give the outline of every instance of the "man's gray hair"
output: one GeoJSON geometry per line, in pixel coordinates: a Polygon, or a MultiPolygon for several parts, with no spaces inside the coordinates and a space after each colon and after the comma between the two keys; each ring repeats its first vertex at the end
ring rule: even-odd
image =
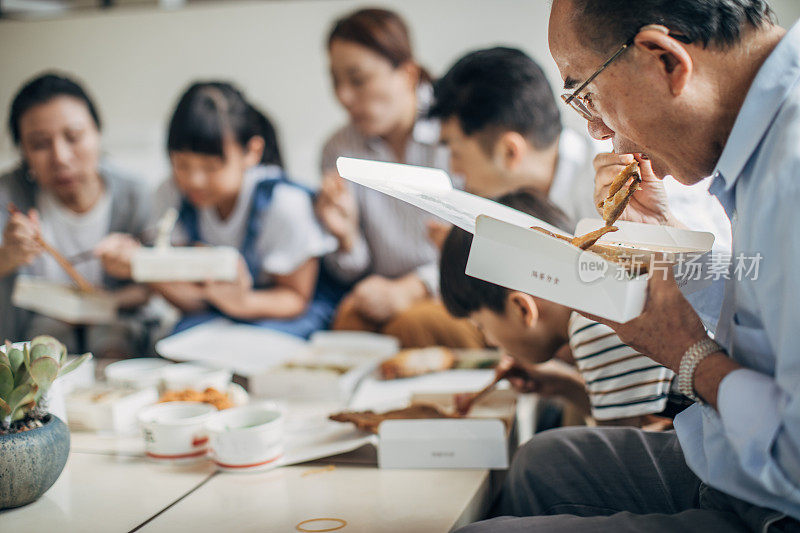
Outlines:
{"type": "Polygon", "coordinates": [[[668,27],[671,31],[682,34],[690,41],[705,46],[729,47],[738,43],[747,27],[758,28],[774,23],[774,14],[766,0],[573,0],[577,20],[587,44],[602,54],[625,42],[635,35],[640,28],[649,24],[660,24],[668,27]]]}

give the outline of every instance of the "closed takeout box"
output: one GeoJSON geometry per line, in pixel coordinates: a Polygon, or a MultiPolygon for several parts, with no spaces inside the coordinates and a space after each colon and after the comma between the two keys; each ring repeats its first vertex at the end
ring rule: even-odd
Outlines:
{"type": "MultiPolygon", "coordinates": [[[[585,252],[567,242],[531,229],[534,225],[562,235],[568,235],[539,219],[495,202],[455,189],[448,175],[441,170],[339,157],[337,164],[340,176],[415,205],[474,234],[474,238],[466,271],[469,275],[607,319],[625,322],[640,315],[644,307],[647,291],[647,276],[630,276],[618,265],[590,252],[585,252]]],[[[605,236],[599,242],[640,251],[645,254],[666,250],[672,260],[692,260],[707,268],[714,234],[625,222],[618,222],[619,231],[605,236]]],[[[675,268],[676,280],[684,293],[691,293],[710,284],[704,275],[696,280],[688,278],[696,274],[696,270],[675,268]]],[[[602,220],[586,220],[579,223],[576,233],[583,234],[603,226],[602,220]]]]}
{"type": "Polygon", "coordinates": [[[110,295],[100,292],[88,293],[64,284],[34,277],[24,276],[17,276],[12,296],[12,302],[14,306],[72,324],[89,325],[106,324],[114,322],[117,318],[117,307],[116,300],[110,295]]]}
{"type": "Polygon", "coordinates": [[[134,253],[131,264],[133,280],[139,282],[170,282],[174,281],[197,282],[210,280],[219,281],[232,281],[236,279],[238,270],[239,253],[234,247],[154,247],[150,248],[141,248],[134,253]]]}

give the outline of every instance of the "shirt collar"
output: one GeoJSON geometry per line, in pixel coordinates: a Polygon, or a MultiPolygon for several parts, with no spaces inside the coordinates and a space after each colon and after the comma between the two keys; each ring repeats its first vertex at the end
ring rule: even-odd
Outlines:
{"type": "Polygon", "coordinates": [[[727,190],[732,187],[769,129],[778,111],[800,78],[800,23],[797,23],[784,37],[762,66],[751,86],[715,170],[714,176],[721,176],[727,190]]]}

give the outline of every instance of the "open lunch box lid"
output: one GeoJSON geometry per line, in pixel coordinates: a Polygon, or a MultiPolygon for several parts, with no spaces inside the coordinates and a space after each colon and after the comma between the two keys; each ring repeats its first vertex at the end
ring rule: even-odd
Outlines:
{"type": "MultiPolygon", "coordinates": [[[[466,273],[474,277],[608,319],[625,323],[642,313],[647,293],[647,276],[629,276],[620,265],[591,252],[585,252],[567,242],[532,229],[538,227],[565,236],[572,236],[535,217],[498,203],[454,188],[451,177],[443,170],[414,166],[341,157],[337,161],[338,172],[343,178],[407,202],[463,229],[474,235],[466,273]]],[[[667,252],[673,261],[682,261],[688,257],[707,266],[714,237],[711,233],[628,222],[617,222],[618,231],[604,236],[599,242],[649,254],[660,251],[667,252]]],[[[684,293],[696,292],[710,285],[710,280],[688,278],[695,270],[675,268],[676,280],[684,293]]],[[[578,223],[576,234],[582,234],[602,226],[602,220],[586,219],[578,223]]]]}

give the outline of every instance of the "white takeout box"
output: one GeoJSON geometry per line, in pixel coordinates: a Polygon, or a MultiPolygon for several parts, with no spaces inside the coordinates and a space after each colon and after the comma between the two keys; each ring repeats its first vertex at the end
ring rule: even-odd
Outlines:
{"type": "MultiPolygon", "coordinates": [[[[337,169],[342,177],[415,205],[475,235],[466,271],[470,275],[511,289],[518,290],[611,320],[625,322],[641,315],[647,295],[647,281],[645,276],[631,278],[621,273],[621,267],[590,252],[583,252],[570,244],[529,228],[537,226],[562,235],[570,235],[536,218],[493,201],[455,189],[448,175],[442,170],[340,157],[337,161],[337,169]]],[[[604,236],[602,243],[621,243],[644,250],[670,250],[674,259],[684,259],[686,254],[705,255],[699,260],[707,269],[709,252],[714,241],[713,234],[665,227],[623,222],[618,222],[620,231],[604,236]]],[[[681,279],[676,266],[676,280],[684,293],[691,293],[710,284],[703,275],[696,283],[687,278],[695,272],[686,268],[681,279]]],[[[583,234],[602,226],[604,222],[596,219],[579,222],[576,233],[583,234]]]]}
{"type": "Polygon", "coordinates": [[[121,435],[125,435],[135,433],[137,429],[137,414],[142,408],[154,404],[158,399],[158,394],[155,388],[130,389],[120,389],[115,387],[103,385],[96,385],[91,387],[75,389],[66,396],[66,411],[68,416],[69,424],[72,429],[88,431],[106,431],[121,435]]]}
{"type": "Polygon", "coordinates": [[[209,280],[228,281],[235,281],[238,271],[239,251],[232,247],[153,247],[151,248],[141,248],[134,253],[131,264],[133,280],[139,282],[166,282],[177,281],[196,282],[209,280]]]}
{"type": "Polygon", "coordinates": [[[110,295],[99,292],[87,293],[67,285],[38,278],[26,276],[17,276],[12,297],[12,302],[14,306],[31,311],[72,324],[89,325],[106,324],[114,322],[117,318],[117,307],[115,299],[110,295]]]}

